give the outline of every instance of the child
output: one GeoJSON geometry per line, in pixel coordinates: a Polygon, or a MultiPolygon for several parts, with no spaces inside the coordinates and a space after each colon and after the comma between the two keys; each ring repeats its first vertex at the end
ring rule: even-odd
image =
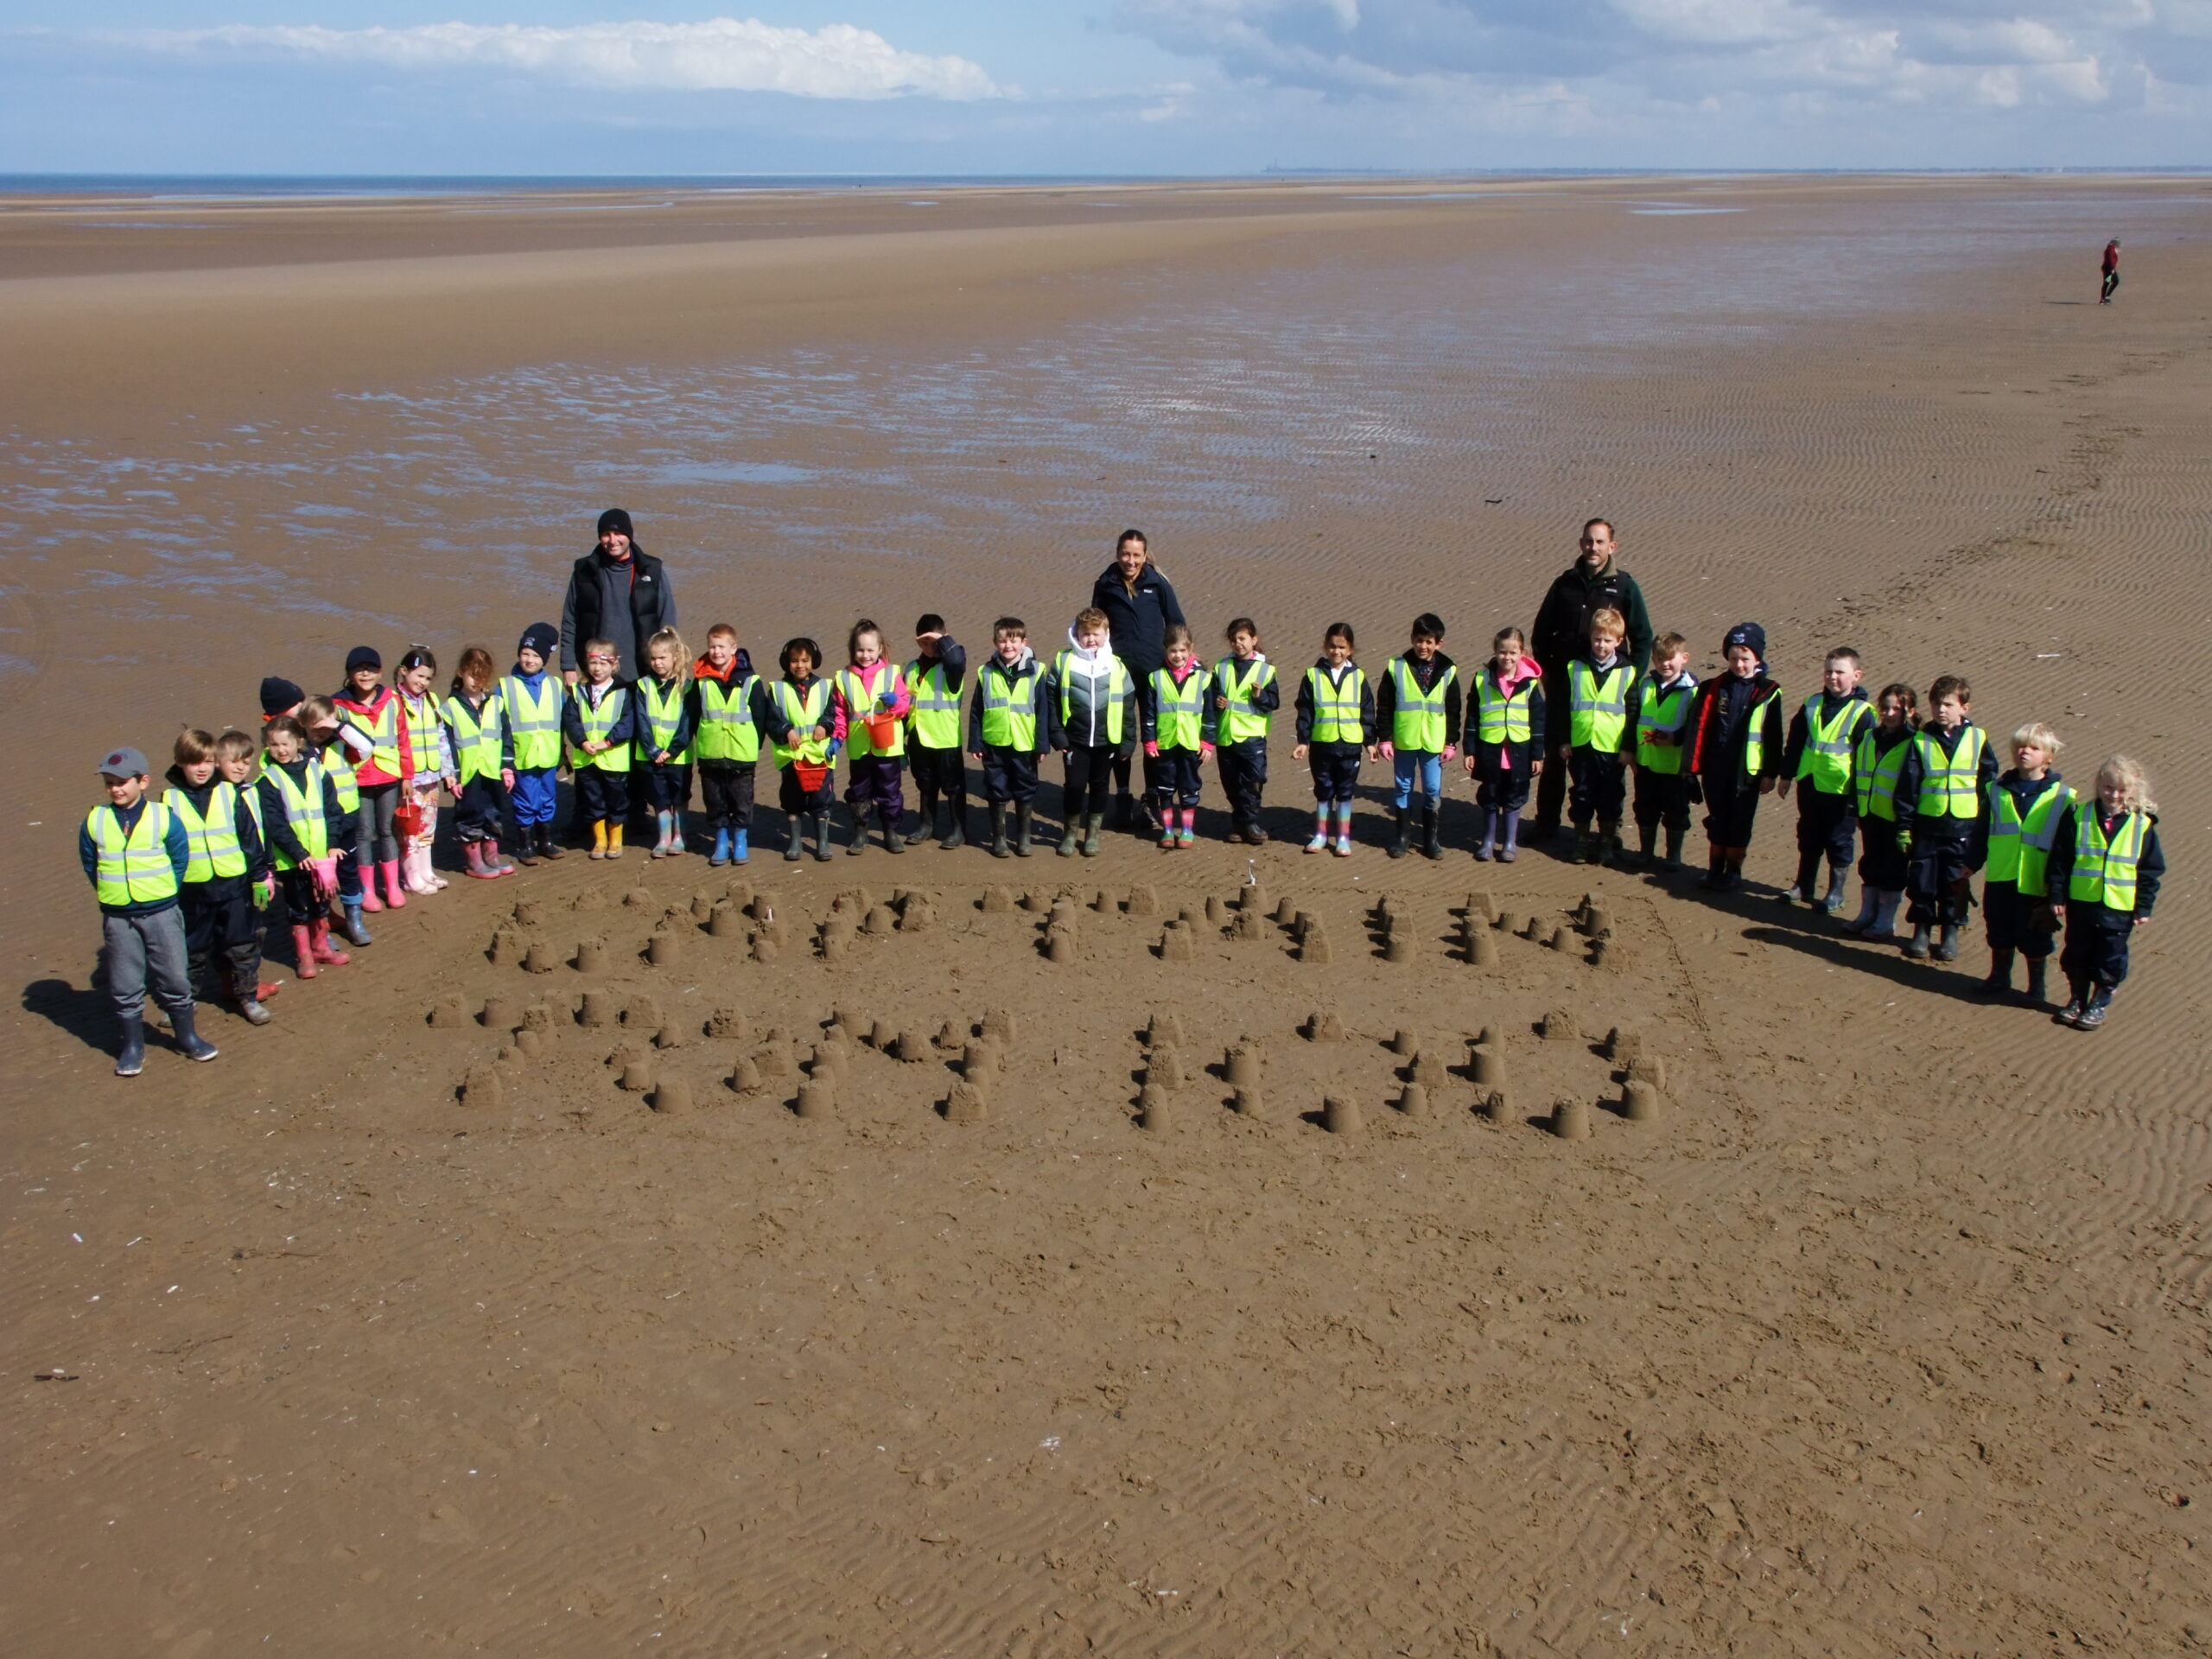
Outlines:
{"type": "Polygon", "coordinates": [[[843,735],[842,711],[836,707],[829,683],[817,677],[821,649],[810,637],[788,639],[779,657],[784,677],[760,709],[760,715],[772,741],[774,760],[781,772],[779,802],[788,818],[788,838],[784,857],[787,862],[802,859],[806,821],[810,817],[815,826],[815,857],[821,861],[829,861],[829,815],[834,798],[833,760],[843,735]]]}
{"type": "Polygon", "coordinates": [[[259,917],[255,892],[270,880],[270,868],[254,815],[245,808],[238,789],[220,774],[217,740],[202,731],[187,729],[176,738],[163,803],[186,832],[189,851],[179,892],[190,983],[196,997],[219,951],[218,995],[255,1027],[270,1022],[262,1001],[280,988],[260,981],[259,917]]]}
{"type": "Polygon", "coordinates": [[[1782,754],[1781,690],[1764,664],[1765,634],[1760,624],[1739,622],[1725,635],[1723,652],[1728,672],[1697,687],[1690,717],[1692,733],[1688,765],[1708,807],[1705,822],[1710,844],[1708,871],[1700,885],[1707,890],[1728,892],[1739,886],[1759,797],[1773,788],[1782,754]]]}
{"type": "Polygon", "coordinates": [[[1941,930],[1933,954],[1938,961],[1955,961],[1970,902],[1970,875],[1983,864],[1986,842],[1990,786],[1996,774],[1995,760],[1980,730],[1969,721],[1971,688],[1963,677],[1948,675],[1938,678],[1929,690],[1931,716],[1906,749],[1897,794],[1900,818],[1907,826],[1909,918],[1915,931],[1904,953],[1915,960],[1929,957],[1930,927],[1941,930]]]}
{"type": "Polygon", "coordinates": [[[299,979],[316,978],[321,966],[345,966],[351,959],[330,944],[327,906],[336,890],[335,866],[340,855],[333,848],[331,829],[342,824],[342,814],[335,791],[321,765],[308,753],[306,730],[295,717],[283,716],[266,722],[261,735],[266,760],[258,781],[262,823],[277,884],[284,899],[299,979]]]}
{"type": "Polygon", "coordinates": [[[203,1062],[216,1058],[218,1050],[196,1034],[185,929],[179,906],[180,886],[191,851],[184,825],[166,804],[147,800],[148,765],[139,750],[125,747],[110,751],[98,764],[108,799],[91,808],[79,834],[80,861],[94,890],[103,918],[102,976],[123,1033],[115,1075],[135,1077],[144,1069],[143,1004],[149,982],[187,1058],[203,1062]]]}
{"type": "Polygon", "coordinates": [[[397,697],[382,684],[381,657],[372,646],[353,647],[346,659],[346,681],[333,696],[334,704],[347,714],[370,741],[370,753],[355,768],[360,826],[359,839],[365,848],[361,874],[365,909],[400,908],[406,903],[396,822],[405,779],[413,772],[397,697]],[[384,891],[382,903],[376,899],[376,882],[381,877],[384,891]]]}
{"type": "MultiPolygon", "coordinates": [[[[241,817],[251,819],[255,836],[262,850],[262,880],[249,885],[248,895],[257,964],[265,959],[263,914],[275,897],[273,867],[269,864],[268,839],[263,826],[261,795],[254,777],[258,750],[255,740],[245,731],[227,728],[216,737],[213,748],[217,775],[235,791],[241,817]]],[[[255,983],[256,999],[264,1001],[282,988],[279,984],[257,980],[255,983]]],[[[357,928],[360,893],[357,874],[353,874],[353,916],[357,928]]],[[[340,881],[347,881],[353,859],[340,861],[340,881]]],[[[363,938],[366,939],[365,927],[358,928],[363,938]]]]}
{"type": "Polygon", "coordinates": [[[682,817],[690,800],[692,728],[691,700],[686,671],[690,654],[679,633],[671,626],[655,631],[645,645],[647,672],[635,682],[636,759],[644,772],[648,798],[656,816],[658,836],[651,857],[664,858],[681,855],[685,850],[682,817]]]}
{"type": "Polygon", "coordinates": [[[1275,669],[1261,652],[1256,626],[1249,617],[1233,619],[1224,632],[1231,654],[1217,662],[1213,671],[1213,707],[1217,719],[1219,776],[1233,818],[1229,839],[1258,846],[1268,839],[1259,818],[1267,772],[1267,737],[1272,713],[1281,707],[1275,669]]]}
{"type": "Polygon", "coordinates": [[[1877,720],[1862,725],[1853,756],[1857,817],[1863,849],[1858,872],[1863,887],[1860,912],[1843,929],[1849,935],[1892,938],[1895,916],[1908,880],[1907,857],[1896,797],[1903,766],[1917,725],[1917,693],[1909,685],[1895,683],[1884,688],[1877,699],[1877,720]]]}
{"type": "Polygon", "coordinates": [[[2048,863],[2065,811],[2075,804],[2075,794],[2050,767],[2063,745],[2048,726],[2032,722],[2018,729],[2010,740],[2013,765],[1991,785],[1983,901],[1991,954],[1991,971],[1980,988],[1986,995],[2005,995],[2011,989],[2011,968],[2016,951],[2025,957],[2027,1000],[2031,1007],[2044,1004],[2047,963],[2056,943],[2056,920],[2048,898],[2048,863]]]}
{"type": "Polygon", "coordinates": [[[1049,746],[1065,758],[1064,827],[1058,847],[1059,856],[1097,856],[1116,762],[1135,747],[1136,721],[1130,715],[1136,688],[1128,667],[1110,648],[1109,622],[1103,611],[1092,607],[1078,613],[1068,633],[1069,645],[1058,654],[1044,683],[1043,700],[1047,720],[1049,746]]]}
{"type": "Polygon", "coordinates": [[[1163,636],[1165,665],[1151,675],[1144,702],[1142,725],[1145,755],[1157,764],[1155,798],[1162,828],[1160,846],[1164,849],[1190,849],[1194,843],[1196,808],[1201,794],[1203,763],[1213,755],[1218,728],[1217,713],[1207,694],[1207,678],[1198,668],[1188,627],[1180,623],[1166,625],[1163,636]]]}
{"type": "MultiPolygon", "coordinates": [[[[363,918],[363,912],[375,902],[373,891],[364,884],[364,874],[370,867],[369,843],[365,835],[356,767],[368,760],[371,746],[367,734],[340,715],[333,699],[318,696],[296,702],[295,715],[308,734],[308,750],[322,765],[340,805],[341,818],[329,827],[334,843],[346,848],[350,855],[339,861],[336,901],[343,919],[338,923],[349,944],[364,946],[372,942],[363,918]]],[[[251,742],[240,733],[236,752],[225,751],[226,775],[234,758],[245,763],[230,780],[243,786],[255,753],[251,742]]],[[[257,811],[260,797],[257,788],[249,798],[257,811]]],[[[218,739],[219,751],[223,751],[226,739],[218,739]]]]}
{"type": "Polygon", "coordinates": [[[1689,828],[1695,778],[1685,770],[1684,737],[1698,683],[1688,671],[1689,646],[1685,636],[1670,632],[1654,644],[1654,671],[1637,686],[1633,717],[1637,735],[1633,812],[1639,836],[1638,866],[1650,868],[1662,825],[1667,836],[1661,868],[1669,873],[1681,870],[1683,843],[1689,828]]]}
{"type": "Polygon", "coordinates": [[[584,678],[572,690],[563,709],[563,725],[581,814],[592,823],[594,842],[589,856],[594,859],[618,859],[623,855],[623,834],[630,802],[629,779],[637,726],[629,690],[616,681],[620,656],[610,639],[594,639],[584,642],[584,678]]]}
{"type": "Polygon", "coordinates": [[[706,655],[694,664],[688,702],[702,799],[715,840],[709,862],[713,867],[747,862],[761,721],[756,703],[766,693],[731,626],[718,622],[709,632],[706,655]]]}
{"type": "Polygon", "coordinates": [[[436,669],[435,658],[427,646],[415,644],[400,659],[397,671],[397,695],[412,766],[400,815],[407,820],[403,852],[403,870],[408,891],[422,895],[445,889],[449,884],[435,872],[432,861],[438,791],[442,787],[458,794],[458,785],[438,697],[429,688],[436,669]]]}
{"type": "Polygon", "coordinates": [[[1859,730],[1875,718],[1860,684],[1864,671],[1859,652],[1847,645],[1833,648],[1824,660],[1822,691],[1807,699],[1791,721],[1784,749],[1777,796],[1786,796],[1795,780],[1798,801],[1797,841],[1799,861],[1796,884],[1779,896],[1784,904],[1801,899],[1833,914],[1843,906],[1846,877],[1856,835],[1856,788],[1853,758],[1859,730]],[[1824,856],[1829,868],[1826,893],[1816,896],[1815,883],[1824,856]]]}
{"type": "Polygon", "coordinates": [[[899,855],[906,849],[902,781],[906,736],[905,724],[914,702],[902,671],[885,658],[882,632],[871,620],[861,619],[849,633],[849,666],[836,674],[832,685],[845,729],[849,758],[847,801],[854,819],[849,856],[864,853],[870,819],[880,823],[887,850],[899,855]]]}
{"type": "Polygon", "coordinates": [[[1605,606],[1592,613],[1588,650],[1569,661],[1567,673],[1570,702],[1567,742],[1559,747],[1570,772],[1569,817],[1578,838],[1575,862],[1597,864],[1620,857],[1619,824],[1626,798],[1625,768],[1630,699],[1637,675],[1621,652],[1626,639],[1625,621],[1619,611],[1605,606]]]}
{"type": "Polygon", "coordinates": [[[1351,822],[1359,765],[1374,749],[1378,728],[1376,696],[1363,671],[1355,663],[1356,637],[1349,622],[1336,622],[1326,629],[1321,656],[1302,677],[1295,701],[1296,737],[1293,758],[1309,762],[1316,801],[1314,833],[1304,849],[1310,855],[1331,848],[1340,858],[1352,855],[1351,822]]]}
{"type": "Polygon", "coordinates": [[[1476,781],[1479,823],[1476,859],[1511,862],[1516,861],[1518,824],[1533,779],[1541,775],[1547,721],[1540,666],[1526,654],[1525,638],[1517,627],[1506,627],[1494,636],[1492,658],[1477,674],[1471,696],[1475,718],[1475,734],[1466,745],[1465,764],[1469,777],[1476,781]]]}
{"type": "Polygon", "coordinates": [[[456,829],[469,876],[493,880],[513,872],[514,866],[500,857],[498,838],[502,832],[507,795],[503,782],[504,723],[493,659],[484,647],[471,645],[463,652],[442,711],[457,784],[456,829]]]}
{"type": "Polygon", "coordinates": [[[918,825],[906,839],[910,846],[937,835],[942,849],[955,849],[965,844],[965,764],[961,741],[959,701],[966,664],[965,650],[946,631],[943,617],[925,613],[915,623],[916,658],[906,665],[906,677],[912,699],[908,732],[910,766],[918,791],[918,825]],[[939,799],[947,804],[949,823],[938,817],[939,799]]]}
{"type": "Polygon", "coordinates": [[[1002,616],[993,625],[995,654],[979,673],[970,709],[969,753],[982,764],[993,830],[992,855],[1031,856],[1033,804],[1037,784],[1037,757],[1048,737],[1040,713],[1043,677],[1027,640],[1026,624],[1019,618],[1002,616]],[[1009,850],[1007,820],[1010,811],[1014,821],[1014,842],[1009,850]]]}
{"type": "Polygon", "coordinates": [[[540,858],[556,861],[564,855],[553,834],[564,711],[563,687],[558,676],[548,671],[548,664],[558,643],[558,631],[550,624],[537,621],[524,630],[512,673],[501,680],[498,691],[504,729],[501,780],[513,804],[518,861],[531,867],[540,858]]]}
{"type": "Polygon", "coordinates": [[[1423,855],[1432,859],[1441,858],[1440,819],[1443,762],[1456,756],[1460,735],[1461,699],[1455,663],[1439,648],[1446,626],[1435,614],[1424,613],[1413,621],[1408,652],[1391,659],[1377,693],[1378,750],[1393,763],[1397,832],[1388,855],[1395,860],[1407,855],[1415,815],[1426,810],[1423,855]],[[1422,802],[1418,808],[1413,799],[1417,787],[1422,802]]]}
{"type": "Polygon", "coordinates": [[[2051,903],[2063,910],[2066,934],[2060,965],[2069,983],[2069,1001],[2056,1019],[2085,1032],[2102,1027],[2113,991],[2126,978],[2132,932],[2149,921],[2165,869],[2156,827],[2158,814],[2143,767],[2126,755],[2113,755],[2099,766],[2094,800],[2078,800],[2068,809],[2053,846],[2048,876],[2051,903]]]}

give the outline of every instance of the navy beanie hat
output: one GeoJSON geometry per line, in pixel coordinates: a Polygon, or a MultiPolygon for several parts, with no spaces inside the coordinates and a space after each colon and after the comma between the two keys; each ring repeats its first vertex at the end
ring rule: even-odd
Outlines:
{"type": "Polygon", "coordinates": [[[1766,636],[1762,626],[1755,622],[1740,622],[1731,628],[1725,637],[1722,649],[1724,652],[1739,646],[1749,646],[1764,664],[1765,660],[1766,636]]]}
{"type": "Polygon", "coordinates": [[[559,642],[557,630],[550,623],[536,622],[525,628],[518,643],[518,651],[532,650],[543,658],[550,660],[559,642]]]}
{"type": "Polygon", "coordinates": [[[597,524],[597,535],[603,536],[613,531],[630,538],[634,545],[635,537],[630,515],[622,508],[612,507],[601,513],[597,524]]]}
{"type": "Polygon", "coordinates": [[[346,659],[345,672],[349,678],[357,670],[365,667],[381,671],[382,664],[379,653],[372,646],[358,645],[349,652],[346,659]]]}
{"type": "Polygon", "coordinates": [[[287,713],[304,700],[306,694],[299,685],[287,679],[276,677],[268,677],[262,681],[259,690],[260,704],[264,715],[272,717],[287,713]]]}

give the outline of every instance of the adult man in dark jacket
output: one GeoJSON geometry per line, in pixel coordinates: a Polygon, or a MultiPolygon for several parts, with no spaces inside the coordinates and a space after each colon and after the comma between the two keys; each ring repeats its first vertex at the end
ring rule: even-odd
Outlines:
{"type": "MultiPolygon", "coordinates": [[[[1123,661],[1138,689],[1140,700],[1147,695],[1152,673],[1165,664],[1163,634],[1167,626],[1186,622],[1173,588],[1149,561],[1147,538],[1140,529],[1126,529],[1117,540],[1114,563],[1097,576],[1090,604],[1108,616],[1112,651],[1123,661]]],[[[1117,825],[1149,830],[1149,822],[1139,823],[1130,787],[1132,753],[1125,751],[1114,760],[1117,825]]],[[[1147,757],[1144,767],[1147,797],[1154,792],[1155,766],[1147,757]]]]}
{"type": "MultiPolygon", "coordinates": [[[[1644,600],[1636,580],[1615,563],[1617,543],[1612,525],[1604,518],[1592,518],[1582,529],[1579,560],[1553,582],[1538,612],[1531,633],[1531,648],[1543,671],[1546,707],[1563,712],[1569,708],[1568,663],[1588,645],[1591,617],[1600,608],[1613,608],[1622,614],[1627,628],[1626,661],[1640,676],[1648,667],[1653,632],[1644,600]]],[[[1536,817],[1529,838],[1540,842],[1557,835],[1567,789],[1567,767],[1548,765],[1539,778],[1536,817]]],[[[1564,734],[1567,721],[1558,717],[1555,731],[1564,734]]]]}
{"type": "Polygon", "coordinates": [[[620,508],[610,508],[599,517],[599,547],[575,563],[564,598],[560,630],[560,664],[565,682],[572,688],[578,682],[581,645],[595,637],[610,639],[622,655],[617,673],[623,681],[633,681],[645,671],[645,645],[655,631],[676,626],[676,611],[671,588],[662,563],[637,545],[629,514],[620,508]]]}

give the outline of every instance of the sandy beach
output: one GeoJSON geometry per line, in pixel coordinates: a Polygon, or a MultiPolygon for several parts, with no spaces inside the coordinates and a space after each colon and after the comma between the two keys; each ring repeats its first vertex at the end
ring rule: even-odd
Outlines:
{"type": "Polygon", "coordinates": [[[6,1020],[1,1632],[11,1651],[846,1655],[2171,1653],[2212,1649],[2206,1577],[2212,1128],[2196,837],[2212,809],[2198,739],[2212,595],[2212,185],[2195,177],[1963,177],[1266,183],[287,200],[0,198],[0,462],[15,543],[0,588],[0,690],[14,783],[0,880],[19,995],[6,1020]],[[823,863],[569,861],[410,903],[346,969],[283,989],[264,1030],[209,1009],[219,1062],[115,1080],[76,837],[102,747],[251,722],[264,673],[328,690],[349,646],[513,649],[615,502],[672,572],[686,637],[727,619],[764,664],[785,637],[938,611],[973,650],[1009,610],[1056,645],[1125,524],[1142,524],[1210,656],[1230,616],[1252,614],[1287,678],[1346,618],[1372,672],[1432,609],[1463,664],[1535,608],[1593,512],[1702,675],[1732,622],[1758,620],[1793,708],[1839,642],[1864,652],[1870,686],[1964,672],[1988,732],[2050,721],[2077,786],[2115,749],[2149,766],[2172,874],[2104,1032],[1979,998],[1980,929],[1956,964],[1912,963],[1771,897],[1795,871],[1794,807],[1763,807],[1746,890],[1726,895],[1542,855],[1477,864],[1465,775],[1446,791],[1446,859],[1384,859],[1387,767],[1366,769],[1357,857],[1302,858],[1311,795],[1277,720],[1265,848],[1230,847],[1211,776],[1198,851],[1169,858],[1124,834],[1091,861],[917,850],[823,863]],[[2120,302],[2096,306],[2096,251],[2122,232],[2120,302]],[[1587,1109],[1587,1139],[1548,1133],[1559,1101],[1587,1109]],[[1637,1061],[1657,1116],[1620,1109],[1637,1061]]]}

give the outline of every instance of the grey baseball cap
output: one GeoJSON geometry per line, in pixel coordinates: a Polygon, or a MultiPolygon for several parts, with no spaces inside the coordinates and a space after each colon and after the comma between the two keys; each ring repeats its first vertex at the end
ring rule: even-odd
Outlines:
{"type": "Polygon", "coordinates": [[[96,767],[101,774],[125,778],[146,775],[149,771],[149,763],[142,752],[133,747],[124,747],[109,752],[96,767]]]}

